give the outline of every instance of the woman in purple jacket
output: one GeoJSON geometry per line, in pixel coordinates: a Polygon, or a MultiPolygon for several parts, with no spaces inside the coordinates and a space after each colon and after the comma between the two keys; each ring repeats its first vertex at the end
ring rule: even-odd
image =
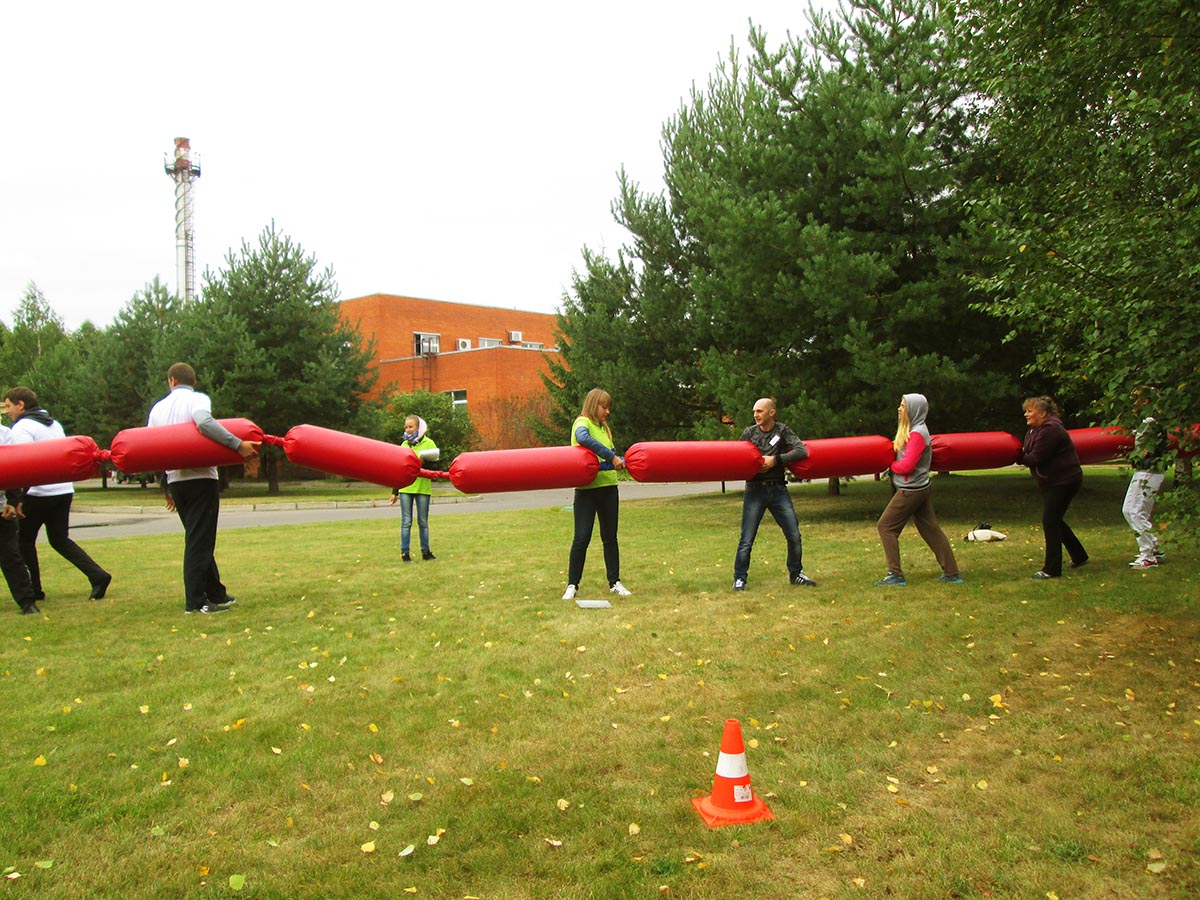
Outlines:
{"type": "Polygon", "coordinates": [[[1045,541],[1045,554],[1043,567],[1031,577],[1041,580],[1060,577],[1062,573],[1062,548],[1066,547],[1073,569],[1082,566],[1090,559],[1082,544],[1064,518],[1072,500],[1082,484],[1083,474],[1073,442],[1058,416],[1057,406],[1050,397],[1030,397],[1023,402],[1024,417],[1029,427],[1024,439],[1020,464],[1028,466],[1042,493],[1043,503],[1042,523],[1045,541]]]}

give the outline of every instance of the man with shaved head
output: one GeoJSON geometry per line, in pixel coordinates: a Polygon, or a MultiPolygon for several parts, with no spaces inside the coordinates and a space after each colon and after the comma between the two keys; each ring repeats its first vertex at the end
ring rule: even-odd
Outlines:
{"type": "Polygon", "coordinates": [[[787,463],[808,458],[807,448],[790,428],[776,421],[777,408],[774,398],[761,398],[753,405],[754,424],[746,429],[740,438],[754,444],[763,455],[763,464],[758,474],[745,483],[740,539],[735,557],[733,590],[740,591],[746,588],[752,548],[763,516],[768,509],[784,534],[787,544],[787,567],[790,584],[813,587],[816,583],[804,573],[802,562],[802,541],[797,518],[786,483],[787,463]]]}

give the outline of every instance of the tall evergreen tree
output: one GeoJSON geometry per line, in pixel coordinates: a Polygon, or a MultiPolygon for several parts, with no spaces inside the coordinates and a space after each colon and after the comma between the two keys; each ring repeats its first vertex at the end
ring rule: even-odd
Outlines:
{"type": "Polygon", "coordinates": [[[812,437],[887,429],[899,393],[919,389],[933,398],[939,429],[972,431],[1010,420],[1016,365],[999,349],[1004,327],[972,309],[960,274],[966,214],[961,187],[970,180],[973,154],[960,57],[933,4],[916,0],[856,0],[843,15],[816,15],[807,38],[770,51],[763,33],[752,30],[753,55],[745,67],[734,52],[702,91],[697,90],[664,130],[666,195],[653,198],[623,181],[615,212],[634,237],[614,263],[591,254],[563,309],[564,359],[572,373],[552,372],[561,388],[605,381],[619,405],[634,399],[639,438],[729,435],[728,420],[742,420],[756,396],[778,395],[782,418],[812,437]]]}
{"type": "MultiPolygon", "coordinates": [[[[240,254],[229,251],[225,268],[214,274],[206,272],[202,299],[184,307],[180,329],[166,343],[170,356],[193,363],[203,388],[211,394],[217,417],[247,416],[267,433],[281,436],[293,425],[308,423],[338,429],[353,421],[364,394],[373,381],[369,363],[372,355],[357,330],[343,321],[336,308],[338,291],[331,269],[318,270],[316,260],[285,235],[278,234],[273,223],[260,234],[256,247],[243,242],[240,254]]],[[[278,491],[278,452],[264,452],[264,470],[271,494],[278,491]]]]}

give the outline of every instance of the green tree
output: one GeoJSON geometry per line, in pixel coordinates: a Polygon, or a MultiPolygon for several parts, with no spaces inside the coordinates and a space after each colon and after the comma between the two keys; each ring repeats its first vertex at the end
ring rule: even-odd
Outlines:
{"type": "Polygon", "coordinates": [[[1189,2],[1146,4],[1118,0],[1102,5],[1037,1],[1023,5],[1019,17],[1002,2],[958,3],[966,37],[972,41],[973,73],[988,105],[987,132],[992,165],[976,208],[981,223],[1003,236],[994,246],[999,269],[983,283],[991,294],[986,309],[1011,321],[1027,323],[1041,335],[1034,364],[1058,375],[1067,396],[1096,396],[1094,415],[1099,421],[1129,421],[1129,389],[1147,381],[1160,386],[1162,404],[1194,417],[1200,395],[1192,349],[1200,332],[1196,316],[1184,314],[1198,305],[1192,259],[1200,230],[1199,189],[1195,178],[1200,132],[1196,97],[1200,95],[1200,73],[1193,63],[1200,40],[1200,12],[1189,2]]]}
{"type": "Polygon", "coordinates": [[[993,268],[979,282],[989,293],[986,311],[1040,336],[1031,366],[1054,375],[1063,394],[1078,405],[1089,401],[1093,422],[1134,426],[1130,391],[1140,383],[1158,386],[1159,419],[1177,426],[1194,423],[1200,410],[1200,387],[1195,350],[1200,338],[1197,245],[1200,241],[1200,182],[1195,174],[1200,157],[1200,66],[1200,8],[1186,0],[1086,2],[1031,0],[1018,6],[997,0],[960,0],[951,5],[970,48],[971,71],[985,114],[989,163],[975,208],[979,230],[992,234],[993,268]]]}
{"type": "Polygon", "coordinates": [[[782,419],[811,437],[889,430],[896,401],[904,390],[930,394],[941,430],[973,430],[1010,422],[1018,364],[1000,343],[1006,327],[971,309],[962,271],[968,265],[963,187],[973,177],[973,146],[960,55],[934,4],[914,0],[856,0],[838,15],[815,15],[808,36],[771,51],[762,32],[751,30],[752,57],[744,67],[735,52],[664,128],[666,195],[648,197],[623,179],[614,212],[633,237],[614,262],[590,254],[563,307],[564,365],[550,371],[564,422],[585,389],[599,382],[613,391],[617,404],[637,409],[638,439],[727,436],[760,395],[777,395],[782,419]]]}
{"type": "MultiPolygon", "coordinates": [[[[52,353],[57,345],[66,340],[68,336],[61,319],[50,306],[44,295],[34,282],[30,282],[14,311],[12,328],[4,337],[3,343],[0,347],[0,376],[7,387],[29,382],[31,372],[37,363],[52,353]]],[[[36,391],[38,387],[28,384],[36,391]]]]}
{"type": "MultiPolygon", "coordinates": [[[[307,423],[340,430],[353,421],[374,378],[369,364],[373,354],[356,329],[344,322],[337,312],[338,291],[331,269],[318,270],[316,260],[288,237],[278,233],[273,223],[262,232],[254,248],[244,241],[239,255],[229,251],[225,268],[214,274],[206,272],[202,299],[183,307],[180,328],[166,337],[164,351],[174,359],[192,362],[213,400],[217,417],[248,417],[269,434],[283,436],[291,426],[307,423]]],[[[278,493],[278,450],[265,447],[263,469],[270,493],[278,493]]]]}

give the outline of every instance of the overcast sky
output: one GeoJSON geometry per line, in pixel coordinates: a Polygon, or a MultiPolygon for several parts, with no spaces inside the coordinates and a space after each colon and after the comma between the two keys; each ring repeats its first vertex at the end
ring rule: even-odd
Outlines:
{"type": "Polygon", "coordinates": [[[177,136],[189,137],[202,171],[195,188],[197,287],[202,289],[204,271],[222,269],[227,253],[257,239],[270,222],[335,273],[342,299],[378,292],[546,312],[556,310],[586,247],[613,253],[627,239],[610,214],[621,166],[647,191],[662,189],[661,129],[695,86],[703,88],[733,44],[744,50],[751,20],[765,30],[771,47],[807,30],[807,3],[778,0],[607,0],[603,3],[535,2],[296,2],[45,2],[8,4],[0,40],[0,317],[6,324],[29,283],[34,281],[70,330],[89,319],[102,328],[155,275],[176,289],[173,183],[162,168],[177,136]]]}

